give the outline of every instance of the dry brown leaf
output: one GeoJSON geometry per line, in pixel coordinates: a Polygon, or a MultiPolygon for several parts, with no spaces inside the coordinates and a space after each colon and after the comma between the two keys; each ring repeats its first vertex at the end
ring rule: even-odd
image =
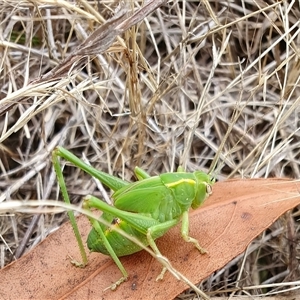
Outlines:
{"type": "MultiPolygon", "coordinates": [[[[172,299],[188,286],[176,280],[171,274],[166,273],[163,281],[157,283],[155,279],[161,270],[161,266],[157,261],[144,251],[120,259],[130,276],[129,280],[123,284],[115,291],[102,291],[110,284],[120,278],[121,274],[117,267],[109,257],[96,253],[89,254],[90,264],[84,269],[75,268],[71,265],[69,256],[79,258],[79,251],[69,222],[41,243],[32,251],[14,263],[10,264],[0,272],[1,294],[1,299],[18,299],[21,295],[23,299],[156,299],[172,299]]],[[[174,267],[195,283],[199,282],[224,265],[243,251],[252,240],[275,221],[282,214],[300,203],[298,183],[290,180],[276,179],[259,179],[255,180],[238,180],[216,183],[213,188],[213,194],[200,209],[190,212],[190,234],[199,240],[201,245],[208,250],[209,254],[202,255],[190,244],[186,243],[182,240],[178,226],[172,229],[163,237],[157,241],[158,246],[162,253],[168,257],[174,267]]],[[[85,217],[79,217],[80,229],[87,235],[90,226],[85,217]]]]}

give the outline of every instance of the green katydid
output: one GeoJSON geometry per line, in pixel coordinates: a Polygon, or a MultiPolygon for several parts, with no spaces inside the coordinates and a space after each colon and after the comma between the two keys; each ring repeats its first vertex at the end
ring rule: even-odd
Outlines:
{"type": "MultiPolygon", "coordinates": [[[[85,196],[82,207],[86,209],[96,208],[103,212],[101,218],[113,226],[108,227],[100,222],[90,218],[92,228],[87,241],[88,248],[93,252],[99,252],[110,255],[122,273],[122,277],[109,288],[114,289],[127,279],[128,275],[118,257],[135,253],[141,250],[142,248],[112,229],[117,227],[140,241],[146,246],[150,246],[155,254],[162,256],[154,240],[164,235],[172,227],[182,221],[181,233],[184,240],[193,243],[201,253],[206,253],[195,238],[188,236],[188,212],[190,208],[197,209],[212,192],[211,185],[215,182],[209,175],[201,171],[190,173],[184,172],[182,168],[178,168],[177,172],[163,174],[151,177],[144,171],[136,166],[135,171],[138,181],[130,183],[96,169],[85,163],[77,157],[62,147],[57,147],[52,154],[53,162],[62,194],[65,202],[70,203],[65,183],[59,161],[59,156],[97,179],[114,191],[112,197],[114,205],[110,205],[93,196],[85,196]]],[[[86,255],[73,212],[69,211],[69,217],[77,239],[83,260],[83,265],[87,263],[86,255]]],[[[158,278],[162,279],[165,267],[158,278]]]]}

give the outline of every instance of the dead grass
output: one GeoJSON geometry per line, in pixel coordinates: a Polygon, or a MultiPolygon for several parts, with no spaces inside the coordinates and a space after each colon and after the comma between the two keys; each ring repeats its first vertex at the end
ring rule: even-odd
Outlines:
{"type": "MultiPolygon", "coordinates": [[[[299,178],[299,69],[299,5],[294,1],[202,1],[170,1],[146,17],[147,11],[134,16],[131,11],[143,3],[127,3],[115,14],[118,2],[109,1],[31,1],[3,0],[1,7],[0,45],[1,49],[1,73],[0,110],[3,114],[0,123],[1,136],[0,153],[0,201],[38,199],[58,199],[57,186],[50,158],[51,151],[59,144],[80,156],[84,154],[93,166],[131,181],[134,166],[141,166],[152,175],[173,170],[181,163],[187,170],[200,169],[213,172],[219,180],[235,177],[282,177],[299,178]],[[113,17],[113,21],[90,38],[84,40],[107,19],[113,17]],[[144,20],[133,27],[128,25],[144,20]]],[[[266,295],[290,288],[299,276],[298,247],[299,232],[295,210],[278,221],[249,247],[248,251],[202,283],[201,287],[206,291],[216,291],[216,295],[229,295],[231,290],[243,288],[245,294],[266,295]]],[[[2,216],[0,220],[0,253],[1,267],[22,254],[24,248],[28,250],[61,224],[65,217],[46,215],[33,217],[26,214],[2,216]],[[23,238],[28,229],[29,237],[23,238]]],[[[68,165],[65,169],[69,190],[75,204],[86,194],[98,194],[96,184],[86,175],[68,165]]]]}

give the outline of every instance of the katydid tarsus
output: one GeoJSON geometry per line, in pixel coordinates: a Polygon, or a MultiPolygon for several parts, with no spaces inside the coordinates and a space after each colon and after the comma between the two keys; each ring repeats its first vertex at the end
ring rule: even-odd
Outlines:
{"type": "MultiPolygon", "coordinates": [[[[135,171],[138,181],[130,183],[96,169],[90,166],[62,147],[57,147],[54,151],[52,157],[60,188],[65,202],[70,203],[68,194],[59,161],[59,156],[97,179],[114,192],[112,198],[114,202],[112,206],[91,195],[84,197],[83,208],[88,209],[96,208],[103,212],[101,218],[113,225],[109,227],[94,219],[90,219],[92,226],[87,242],[88,248],[93,252],[99,252],[110,255],[122,273],[122,277],[110,286],[111,290],[115,288],[127,279],[128,275],[118,257],[135,253],[141,250],[142,248],[112,229],[117,227],[140,241],[146,246],[150,246],[156,255],[162,256],[154,240],[162,236],[172,227],[182,221],[181,234],[185,242],[192,242],[201,253],[205,253],[204,249],[199,245],[198,241],[188,235],[188,212],[190,208],[197,209],[212,192],[211,187],[214,181],[211,176],[201,171],[190,173],[184,172],[182,168],[178,168],[177,172],[163,174],[151,177],[143,170],[136,166],[135,171]]],[[[83,266],[87,263],[86,255],[73,212],[69,211],[69,217],[77,239],[83,260],[83,266]]],[[[165,268],[157,278],[162,279],[165,268]]]]}

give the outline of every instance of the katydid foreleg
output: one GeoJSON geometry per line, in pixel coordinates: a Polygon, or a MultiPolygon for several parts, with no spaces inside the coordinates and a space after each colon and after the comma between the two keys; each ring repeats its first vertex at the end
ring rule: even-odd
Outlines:
{"type": "Polygon", "coordinates": [[[200,245],[197,239],[193,238],[188,235],[189,229],[189,215],[187,211],[182,214],[182,223],[181,234],[183,238],[186,242],[190,242],[194,244],[195,247],[199,250],[201,254],[204,254],[208,252],[203,248],[200,245]]]}

